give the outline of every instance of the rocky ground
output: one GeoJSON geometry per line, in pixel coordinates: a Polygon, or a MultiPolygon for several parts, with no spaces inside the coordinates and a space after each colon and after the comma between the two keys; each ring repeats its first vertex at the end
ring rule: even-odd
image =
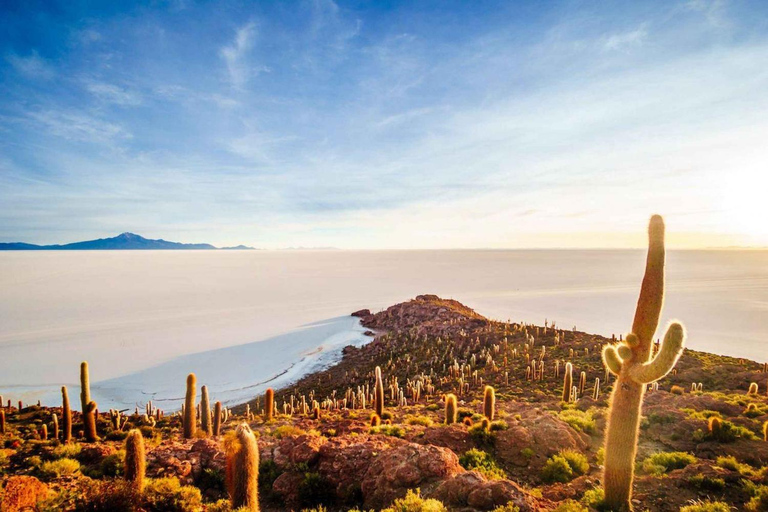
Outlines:
{"type": "MultiPolygon", "coordinates": [[[[118,432],[110,427],[107,416],[100,417],[101,442],[63,445],[57,440],[41,440],[40,430],[60,408],[37,407],[5,408],[7,423],[0,453],[3,492],[1,510],[228,510],[224,486],[226,433],[244,420],[260,435],[260,501],[263,510],[381,510],[395,503],[403,510],[574,511],[599,510],[603,431],[612,378],[607,377],[600,358],[601,347],[612,339],[554,326],[534,326],[486,319],[458,302],[423,295],[376,314],[364,310],[353,313],[378,336],[363,348],[348,347],[341,362],[328,370],[313,374],[276,394],[276,418],[264,421],[264,397],[234,409],[219,438],[181,439],[179,417],[163,417],[152,427],[137,416],[128,416],[128,425],[118,432]],[[121,496],[122,446],[126,429],[139,425],[147,440],[148,488],[141,500],[121,496]],[[371,427],[371,397],[376,365],[381,368],[385,383],[386,406],[380,426],[371,427]],[[488,427],[481,426],[483,389],[490,384],[496,391],[495,419],[488,427]],[[458,395],[460,424],[444,425],[444,394],[458,395]],[[562,401],[565,363],[571,363],[577,394],[572,401],[562,401]],[[408,506],[399,501],[416,488],[422,498],[410,496],[408,506]],[[314,402],[320,407],[317,420],[311,410],[314,402]]],[[[759,363],[686,350],[675,371],[645,395],[634,495],[636,510],[675,511],[698,502],[701,507],[687,510],[768,510],[768,447],[761,428],[768,418],[767,375],[759,363]],[[710,432],[707,422],[713,416],[723,420],[720,431],[710,432]],[[751,382],[758,385],[757,394],[748,394],[751,382]],[[722,502],[721,509],[699,503],[722,502]]]]}

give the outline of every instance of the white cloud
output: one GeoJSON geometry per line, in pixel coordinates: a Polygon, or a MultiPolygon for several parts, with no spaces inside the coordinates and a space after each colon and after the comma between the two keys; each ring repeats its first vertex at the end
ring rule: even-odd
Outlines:
{"type": "Polygon", "coordinates": [[[141,96],[137,93],[129,91],[116,85],[103,82],[93,81],[87,81],[86,86],[87,90],[101,100],[105,102],[123,106],[135,106],[141,104],[142,100],[141,96]]]}
{"type": "Polygon", "coordinates": [[[638,29],[626,32],[613,34],[605,38],[603,42],[603,49],[609,51],[625,51],[643,44],[648,34],[645,26],[642,26],[638,29]]]}
{"type": "Polygon", "coordinates": [[[119,125],[96,118],[81,112],[57,110],[50,110],[30,113],[29,117],[35,122],[43,126],[48,133],[68,140],[102,144],[107,144],[119,140],[129,139],[133,136],[119,125]]]}
{"type": "Polygon", "coordinates": [[[233,86],[237,88],[242,88],[252,77],[256,76],[262,72],[269,72],[269,68],[265,66],[254,66],[249,63],[247,58],[249,53],[253,49],[254,41],[257,35],[256,24],[252,21],[237,30],[235,37],[231,44],[222,48],[220,54],[226,65],[229,79],[233,86]]]}
{"type": "Polygon", "coordinates": [[[32,51],[30,55],[24,57],[14,54],[10,54],[6,56],[6,60],[10,63],[17,72],[28,78],[43,79],[50,79],[54,77],[55,73],[52,67],[47,60],[39,56],[38,51],[32,51]]]}

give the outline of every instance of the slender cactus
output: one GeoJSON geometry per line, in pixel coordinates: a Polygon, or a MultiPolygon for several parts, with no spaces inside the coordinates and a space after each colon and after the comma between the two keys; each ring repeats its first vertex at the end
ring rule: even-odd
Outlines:
{"type": "Polygon", "coordinates": [[[144,481],[146,469],[146,463],[144,441],[140,430],[136,429],[132,429],[127,435],[125,447],[124,474],[125,478],[137,492],[142,493],[144,486],[144,481]]]}
{"type": "Polygon", "coordinates": [[[613,389],[606,432],[604,473],[603,478],[606,508],[620,512],[632,510],[631,498],[640,414],[646,384],[661,379],[673,368],[682,353],[685,336],[684,327],[679,323],[670,323],[658,354],[650,361],[652,341],[658,324],[663,302],[664,286],[664,224],[661,216],[652,216],[649,227],[649,244],[646,267],[631,332],[622,344],[606,346],[603,351],[603,363],[618,377],[613,389]]]}
{"type": "Polygon", "coordinates": [[[204,433],[208,436],[212,435],[212,431],[210,406],[207,386],[201,386],[201,428],[204,433]]]}
{"type": "Polygon", "coordinates": [[[96,422],[96,414],[97,404],[91,400],[86,406],[84,416],[83,414],[84,430],[84,434],[86,442],[94,442],[98,441],[96,422]]]}
{"type": "Polygon", "coordinates": [[[564,373],[564,381],[562,395],[562,402],[570,402],[572,398],[572,365],[569,361],[565,366],[564,373]]]}
{"type": "Polygon", "coordinates": [[[227,483],[232,509],[243,510],[250,512],[259,512],[258,491],[259,451],[255,436],[247,423],[241,423],[236,430],[236,440],[230,444],[227,455],[227,483]]]}
{"type": "Polygon", "coordinates": [[[486,386],[484,390],[484,415],[489,421],[493,421],[495,414],[495,392],[494,388],[490,386],[486,386]]]}
{"type": "Polygon", "coordinates": [[[220,401],[215,402],[214,410],[213,431],[213,436],[219,436],[220,432],[222,416],[222,405],[220,401]]]}
{"type": "Polygon", "coordinates": [[[5,411],[0,409],[0,434],[4,434],[6,430],[6,424],[5,411]]]}
{"type": "Polygon", "coordinates": [[[380,417],[382,417],[384,409],[384,391],[383,384],[381,368],[378,365],[375,369],[375,388],[374,397],[375,413],[380,417]]]}
{"type": "Polygon", "coordinates": [[[272,388],[268,388],[265,393],[265,406],[264,415],[265,421],[270,421],[273,419],[274,411],[274,391],[272,388]]]}
{"type": "Polygon", "coordinates": [[[196,430],[196,408],[195,404],[196,396],[196,377],[194,373],[190,373],[187,378],[186,385],[186,392],[183,419],[183,434],[184,438],[189,439],[195,436],[196,430]]]}
{"type": "Polygon", "coordinates": [[[750,395],[757,395],[758,393],[758,384],[754,382],[752,382],[749,387],[747,394],[750,395]]]}
{"type": "Polygon", "coordinates": [[[53,413],[52,416],[53,435],[53,439],[59,440],[59,426],[58,415],[55,413],[53,413]]]}
{"type": "Polygon", "coordinates": [[[458,409],[457,404],[457,397],[453,394],[447,394],[445,400],[445,424],[453,424],[457,422],[458,409]]]}
{"type": "Polygon", "coordinates": [[[80,376],[81,392],[80,396],[81,400],[81,410],[84,414],[88,404],[91,400],[90,396],[89,375],[89,366],[87,361],[82,361],[80,367],[80,376]]]}
{"type": "Polygon", "coordinates": [[[68,395],[66,386],[62,386],[61,390],[62,396],[63,411],[62,414],[63,437],[62,441],[66,444],[71,441],[72,431],[72,417],[68,395]]]}

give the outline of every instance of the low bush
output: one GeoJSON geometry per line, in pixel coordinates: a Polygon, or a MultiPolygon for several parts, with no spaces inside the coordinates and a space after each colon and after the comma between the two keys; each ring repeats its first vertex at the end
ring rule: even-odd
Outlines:
{"type": "Polygon", "coordinates": [[[502,479],[507,476],[502,469],[497,466],[491,455],[484,451],[476,449],[470,449],[458,459],[461,466],[468,470],[474,470],[479,472],[491,480],[498,479],[502,479]]]}
{"type": "Polygon", "coordinates": [[[676,469],[681,469],[696,461],[696,457],[688,453],[682,452],[662,452],[651,455],[642,462],[642,468],[645,473],[658,476],[676,469]]]}

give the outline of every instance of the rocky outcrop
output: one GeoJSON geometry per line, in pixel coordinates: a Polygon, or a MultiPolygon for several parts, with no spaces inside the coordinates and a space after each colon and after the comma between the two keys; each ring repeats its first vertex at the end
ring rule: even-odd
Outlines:
{"type": "Polygon", "coordinates": [[[460,473],[453,478],[443,481],[430,496],[439,500],[452,507],[470,508],[476,510],[490,510],[511,503],[518,507],[521,512],[530,512],[548,510],[552,508],[552,503],[532,496],[514,482],[507,480],[494,480],[490,481],[480,474],[474,471],[460,473]]]}
{"type": "MultiPolygon", "coordinates": [[[[489,321],[474,311],[455,300],[439,298],[435,295],[420,295],[412,300],[392,306],[379,313],[361,316],[362,325],[372,329],[398,331],[407,331],[412,330],[417,335],[429,334],[435,336],[458,338],[461,331],[470,331],[488,325],[489,321]]],[[[355,313],[356,316],[364,310],[355,313]]]]}
{"type": "Polygon", "coordinates": [[[6,480],[4,490],[0,504],[0,512],[19,512],[29,510],[36,510],[36,504],[46,498],[48,494],[48,487],[36,478],[29,476],[12,476],[6,480]]]}
{"type": "Polygon", "coordinates": [[[407,490],[418,487],[428,496],[432,490],[445,480],[464,471],[459,464],[457,456],[449,449],[430,445],[426,446],[408,443],[385,452],[378,456],[368,469],[363,478],[361,484],[365,507],[381,508],[387,506],[395,499],[405,496],[407,490]]]}

